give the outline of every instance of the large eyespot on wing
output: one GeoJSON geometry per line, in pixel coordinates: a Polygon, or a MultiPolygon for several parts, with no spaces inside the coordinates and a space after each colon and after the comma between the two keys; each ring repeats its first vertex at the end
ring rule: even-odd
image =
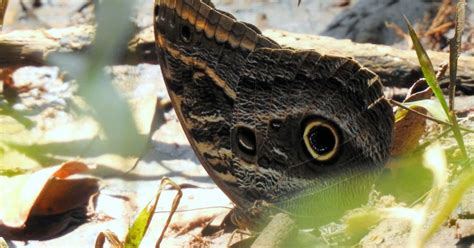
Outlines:
{"type": "Polygon", "coordinates": [[[308,128],[305,136],[300,136],[301,140],[306,139],[305,151],[309,149],[310,157],[318,161],[324,161],[338,158],[338,153],[346,159],[345,147],[351,147],[350,152],[360,155],[361,161],[365,158],[370,166],[380,166],[388,158],[394,121],[392,109],[384,97],[380,81],[376,75],[349,58],[322,55],[312,51],[306,52],[304,61],[292,67],[287,61],[292,57],[281,55],[287,52],[283,49],[257,49],[248,56],[248,68],[243,76],[249,79],[246,81],[256,80],[255,85],[274,80],[272,84],[275,93],[272,97],[291,106],[279,105],[283,112],[280,119],[285,119],[290,115],[301,115],[301,123],[311,116],[320,116],[334,123],[335,125],[328,124],[324,122],[308,128]],[[339,137],[339,139],[333,139],[335,147],[330,144],[315,143],[315,138],[321,135],[339,137]],[[254,69],[263,66],[270,66],[275,73],[264,74],[254,69]],[[310,135],[315,132],[320,133],[319,135],[310,135]],[[341,140],[342,133],[345,140],[341,140]],[[324,152],[325,149],[333,152],[324,152]],[[321,128],[315,130],[316,126],[321,128]],[[339,147],[335,145],[338,141],[339,147]]]}
{"type": "Polygon", "coordinates": [[[256,157],[257,153],[257,141],[255,131],[254,129],[248,126],[243,125],[239,125],[234,127],[231,136],[231,142],[235,142],[230,146],[234,147],[232,149],[237,156],[242,159],[250,163],[255,162],[256,157]]]}
{"type": "Polygon", "coordinates": [[[305,147],[308,152],[316,161],[321,162],[327,162],[335,160],[339,154],[341,147],[342,142],[343,144],[343,138],[339,129],[334,123],[319,117],[314,117],[304,123],[304,127],[302,127],[303,133],[303,139],[305,147]]]}

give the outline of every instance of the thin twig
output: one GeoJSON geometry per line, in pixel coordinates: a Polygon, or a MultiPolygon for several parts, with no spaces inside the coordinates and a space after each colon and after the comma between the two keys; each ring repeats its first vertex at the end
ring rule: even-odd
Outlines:
{"type": "MultiPolygon", "coordinates": [[[[155,248],[159,248],[164,237],[166,231],[170,223],[172,218],[178,207],[181,199],[183,195],[183,193],[180,187],[174,182],[168,178],[166,178],[166,177],[162,179],[162,182],[160,186],[160,191],[159,195],[164,188],[165,185],[170,185],[170,186],[178,191],[173,200],[170,212],[158,240],[156,241],[155,248]]],[[[156,205],[155,203],[155,207],[156,209],[156,205]]]]}
{"type": "Polygon", "coordinates": [[[424,118],[435,122],[439,124],[448,126],[452,128],[452,124],[432,117],[422,113],[418,111],[408,107],[404,106],[403,103],[401,103],[395,100],[391,99],[389,99],[389,102],[394,105],[401,108],[418,115],[424,118]]]}
{"type": "Polygon", "coordinates": [[[464,29],[465,11],[465,7],[466,1],[462,0],[457,4],[455,27],[455,33],[454,38],[450,40],[450,73],[449,96],[449,110],[454,112],[455,97],[456,85],[458,62],[460,52],[462,40],[462,36],[464,29]]]}
{"type": "MultiPolygon", "coordinates": [[[[394,105],[401,108],[418,115],[426,119],[430,120],[439,124],[447,126],[451,128],[453,128],[453,124],[437,119],[422,113],[418,111],[408,107],[404,106],[403,103],[401,103],[392,99],[389,99],[389,102],[394,105]]],[[[469,128],[460,127],[461,130],[464,131],[471,133],[474,133],[474,130],[468,129],[469,128]]]]}
{"type": "Polygon", "coordinates": [[[2,30],[4,17],[7,9],[8,4],[8,0],[0,0],[0,31],[2,30]]]}
{"type": "Polygon", "coordinates": [[[447,71],[449,64],[448,62],[444,62],[439,65],[439,69],[437,73],[436,72],[436,77],[439,81],[440,80],[445,76],[445,74],[447,71]]]}

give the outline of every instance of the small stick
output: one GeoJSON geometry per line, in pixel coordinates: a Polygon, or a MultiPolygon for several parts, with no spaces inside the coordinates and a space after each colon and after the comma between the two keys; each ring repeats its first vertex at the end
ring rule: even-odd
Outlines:
{"type": "MultiPolygon", "coordinates": [[[[416,114],[439,124],[449,126],[447,127],[453,128],[453,124],[440,120],[437,119],[427,115],[415,110],[405,106],[401,103],[392,99],[389,99],[389,102],[394,105],[401,108],[416,114]]],[[[468,129],[469,128],[460,127],[461,130],[471,133],[474,133],[474,130],[468,129]]]]}
{"type": "Polygon", "coordinates": [[[280,214],[275,215],[271,221],[258,237],[252,245],[251,248],[258,247],[283,247],[286,241],[294,235],[297,231],[297,226],[295,221],[291,219],[289,215],[282,213],[278,213],[280,214]]]}
{"type": "Polygon", "coordinates": [[[458,4],[456,10],[455,33],[454,38],[450,40],[449,44],[450,46],[450,73],[449,96],[449,110],[454,111],[455,98],[456,84],[458,65],[458,60],[460,53],[462,39],[462,35],[464,30],[465,12],[465,4],[466,4],[465,0],[461,0],[458,4]]]}

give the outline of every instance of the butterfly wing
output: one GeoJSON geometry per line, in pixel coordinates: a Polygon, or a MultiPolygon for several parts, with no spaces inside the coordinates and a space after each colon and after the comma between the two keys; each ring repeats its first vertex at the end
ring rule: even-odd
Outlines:
{"type": "MultiPolygon", "coordinates": [[[[376,75],[349,58],[322,55],[314,51],[260,48],[249,54],[236,91],[238,94],[234,105],[231,138],[233,161],[232,172],[235,176],[240,193],[247,199],[273,202],[287,209],[299,207],[294,202],[298,199],[306,203],[311,198],[312,205],[326,210],[335,206],[324,206],[325,199],[331,194],[349,203],[340,207],[347,209],[350,202],[363,202],[362,196],[367,196],[374,179],[388,157],[391,143],[394,118],[392,109],[384,97],[380,80],[376,75]],[[309,150],[305,129],[315,123],[323,123],[321,130],[333,130],[337,140],[332,157],[314,157],[309,150]]],[[[319,135],[313,136],[313,145],[326,144],[333,138],[319,131],[319,135]]]]}
{"type": "Polygon", "coordinates": [[[277,204],[300,197],[301,193],[329,188],[348,178],[356,178],[360,175],[369,174],[381,167],[388,155],[393,123],[393,115],[390,107],[383,97],[380,81],[377,76],[350,59],[321,55],[316,52],[285,49],[263,35],[254,27],[236,20],[231,16],[215,9],[210,5],[198,0],[155,0],[155,36],[161,68],[174,108],[192,147],[206,170],[220,188],[240,207],[250,207],[255,200],[266,200],[277,204]]]}
{"type": "Polygon", "coordinates": [[[238,21],[231,15],[213,8],[209,1],[189,0],[155,0],[154,25],[159,61],[172,103],[190,143],[203,166],[219,187],[236,203],[246,202],[235,185],[236,179],[231,173],[231,153],[230,136],[233,108],[237,95],[236,88],[249,53],[259,47],[266,47],[279,48],[277,44],[259,33],[256,29],[238,21]]]}

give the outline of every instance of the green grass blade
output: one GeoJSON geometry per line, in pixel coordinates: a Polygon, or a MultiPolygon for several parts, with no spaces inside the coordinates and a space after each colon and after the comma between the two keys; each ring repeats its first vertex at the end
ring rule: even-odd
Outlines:
{"type": "Polygon", "coordinates": [[[133,224],[130,228],[126,237],[124,245],[124,248],[135,248],[139,247],[140,243],[141,243],[147,231],[156,209],[159,200],[162,192],[166,185],[162,182],[154,199],[144,208],[142,210],[135,220],[133,224]]]}
{"type": "Polygon", "coordinates": [[[437,82],[436,74],[433,67],[432,63],[426,51],[422,45],[417,35],[408,19],[404,17],[407,24],[412,41],[416,51],[421,68],[424,76],[428,84],[432,90],[435,96],[440,102],[441,105],[447,116],[449,116],[449,108],[442,91],[440,87],[437,82]]]}
{"type": "Polygon", "coordinates": [[[148,230],[149,222],[152,218],[152,216],[154,213],[155,208],[154,208],[150,206],[155,206],[156,208],[156,205],[150,203],[150,204],[145,207],[140,213],[130,229],[127,235],[124,246],[126,248],[134,248],[139,247],[139,246],[143,239],[147,230],[148,230]]]}
{"type": "Polygon", "coordinates": [[[454,136],[463,155],[466,160],[467,158],[467,152],[462,135],[458,125],[456,115],[451,111],[440,87],[431,61],[426,51],[422,45],[413,27],[409,21],[406,17],[404,17],[408,27],[410,36],[413,42],[417,55],[421,68],[427,83],[440,103],[446,115],[450,121],[453,125],[453,130],[454,136]]]}
{"type": "Polygon", "coordinates": [[[124,248],[135,248],[139,247],[147,231],[154,214],[160,197],[162,192],[166,186],[170,186],[178,191],[173,201],[170,213],[163,228],[163,230],[157,242],[157,247],[162,240],[165,232],[179,204],[180,200],[182,196],[182,191],[180,187],[174,182],[166,177],[161,180],[161,184],[155,197],[140,213],[130,229],[125,239],[124,248]]]}

